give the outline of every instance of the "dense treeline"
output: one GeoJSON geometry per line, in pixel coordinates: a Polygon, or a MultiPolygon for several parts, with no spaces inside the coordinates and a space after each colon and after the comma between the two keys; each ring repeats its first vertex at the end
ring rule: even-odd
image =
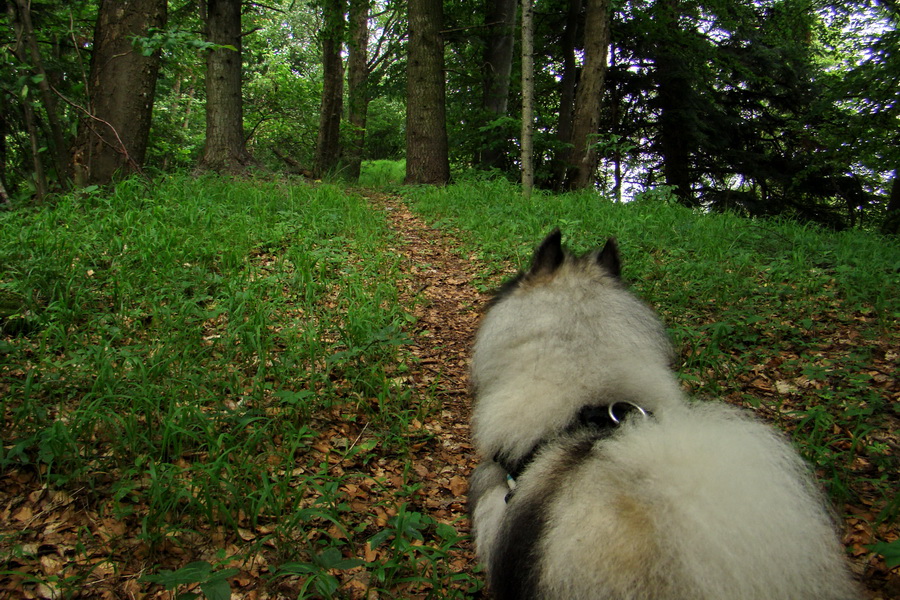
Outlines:
{"type": "MultiPolygon", "coordinates": [[[[0,200],[6,203],[39,201],[53,191],[106,183],[126,173],[198,168],[231,172],[250,168],[291,169],[308,175],[357,178],[361,160],[406,158],[408,183],[444,183],[455,173],[476,169],[519,177],[522,92],[520,38],[521,8],[516,0],[408,0],[276,0],[263,4],[229,0],[101,0],[91,3],[9,0],[0,19],[0,106],[0,200]]],[[[858,0],[848,3],[801,0],[523,0],[534,9],[534,120],[533,157],[535,185],[548,189],[596,188],[622,200],[649,191],[690,206],[755,215],[788,215],[837,227],[864,226],[896,234],[900,225],[900,56],[900,8],[895,0],[858,0]]]]}

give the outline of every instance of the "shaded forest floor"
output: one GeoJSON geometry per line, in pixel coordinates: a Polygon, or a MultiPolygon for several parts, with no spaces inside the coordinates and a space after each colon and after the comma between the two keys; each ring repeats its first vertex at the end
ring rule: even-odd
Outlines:
{"type": "MultiPolygon", "coordinates": [[[[404,278],[398,282],[401,299],[415,309],[408,350],[417,358],[410,370],[396,375],[397,383],[414,388],[414,400],[430,398],[436,403],[427,416],[409,424],[410,444],[405,458],[385,458],[370,462],[335,454],[334,447],[367,438],[366,426],[345,410],[317,416],[313,428],[318,434],[311,445],[320,462],[342,472],[357,469],[370,477],[348,481],[340,487],[354,513],[366,515],[367,533],[385,525],[407,506],[467,535],[468,522],[465,516],[466,481],[475,459],[468,432],[470,399],[467,378],[467,362],[481,310],[489,298],[472,283],[483,279],[486,268],[446,230],[430,226],[396,196],[366,192],[374,209],[383,212],[396,236],[389,250],[399,255],[404,278]]],[[[45,583],[64,579],[70,561],[82,562],[80,598],[175,598],[174,593],[140,580],[158,566],[174,570],[192,561],[204,561],[235,572],[229,579],[232,599],[295,598],[308,591],[303,573],[283,574],[274,582],[270,581],[277,558],[262,539],[273,534],[274,525],[243,526],[238,537],[212,529],[195,535],[192,543],[164,544],[161,552],[148,553],[142,542],[135,541],[141,532],[139,520],[113,517],[95,503],[81,502],[78,492],[63,492],[47,486],[37,472],[14,468],[0,474],[0,540],[13,539],[30,550],[24,554],[0,549],[4,572],[0,574],[0,598],[59,598],[62,586],[45,583]]],[[[867,507],[846,507],[846,512],[858,515],[845,520],[844,541],[852,551],[855,572],[868,585],[873,600],[900,598],[900,577],[862,547],[874,539],[867,507]]],[[[356,598],[400,597],[405,598],[444,597],[441,590],[399,583],[392,593],[380,595],[370,589],[369,573],[357,566],[332,570],[345,597],[356,598]]],[[[450,573],[468,574],[460,585],[471,587],[472,574],[479,579],[471,543],[464,539],[453,544],[441,560],[450,573]]],[[[359,544],[366,561],[382,560],[386,550],[359,544]]],[[[883,525],[877,536],[882,539],[897,539],[897,525],[883,525]]],[[[201,591],[189,582],[177,591],[201,591]]],[[[343,537],[347,533],[332,527],[330,534],[343,537]]],[[[255,260],[269,260],[260,254],[255,260]]]]}

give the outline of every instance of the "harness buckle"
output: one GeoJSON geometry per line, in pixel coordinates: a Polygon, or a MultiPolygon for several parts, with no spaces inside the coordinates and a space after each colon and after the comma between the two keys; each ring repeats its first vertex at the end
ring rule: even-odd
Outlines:
{"type": "Polygon", "coordinates": [[[640,413],[643,418],[647,418],[649,416],[646,410],[634,403],[626,401],[622,401],[618,402],[614,402],[608,405],[608,414],[610,419],[614,424],[619,425],[627,413],[636,410],[640,413]],[[616,416],[614,407],[618,405],[623,405],[627,407],[621,416],[616,416]]]}

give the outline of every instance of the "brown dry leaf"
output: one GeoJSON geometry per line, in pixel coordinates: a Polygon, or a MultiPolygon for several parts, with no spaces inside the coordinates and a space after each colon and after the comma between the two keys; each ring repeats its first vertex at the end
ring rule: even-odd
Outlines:
{"type": "Polygon", "coordinates": [[[34,514],[31,505],[25,504],[13,513],[12,518],[17,521],[23,523],[33,520],[34,514]]]}
{"type": "Polygon", "coordinates": [[[450,479],[449,484],[449,488],[452,493],[456,496],[464,496],[467,490],[467,481],[464,477],[460,476],[455,476],[450,479]]]}
{"type": "Polygon", "coordinates": [[[35,590],[37,598],[52,600],[57,600],[62,598],[62,594],[57,585],[50,583],[39,583],[35,590]]]}
{"type": "Polygon", "coordinates": [[[64,562],[57,556],[46,554],[40,557],[41,568],[44,575],[48,577],[54,577],[61,573],[64,562]]]}

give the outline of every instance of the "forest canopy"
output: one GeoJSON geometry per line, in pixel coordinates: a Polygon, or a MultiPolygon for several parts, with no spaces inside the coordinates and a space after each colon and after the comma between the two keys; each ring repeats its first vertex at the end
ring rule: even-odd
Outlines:
{"type": "MultiPolygon", "coordinates": [[[[0,201],[9,206],[38,202],[54,192],[108,183],[126,174],[200,169],[231,172],[249,169],[286,170],[312,177],[357,179],[362,161],[407,159],[407,183],[446,183],[450,177],[477,171],[517,180],[521,163],[522,100],[521,5],[514,0],[408,0],[272,0],[268,2],[148,0],[72,2],[9,0],[0,18],[0,201]]],[[[900,7],[895,0],[833,2],[802,0],[523,0],[534,12],[533,45],[533,157],[535,186],[550,190],[590,188],[621,202],[646,193],[705,210],[730,210],[752,216],[784,215],[840,228],[859,226],[896,234],[900,225],[900,32],[900,7]]]]}

